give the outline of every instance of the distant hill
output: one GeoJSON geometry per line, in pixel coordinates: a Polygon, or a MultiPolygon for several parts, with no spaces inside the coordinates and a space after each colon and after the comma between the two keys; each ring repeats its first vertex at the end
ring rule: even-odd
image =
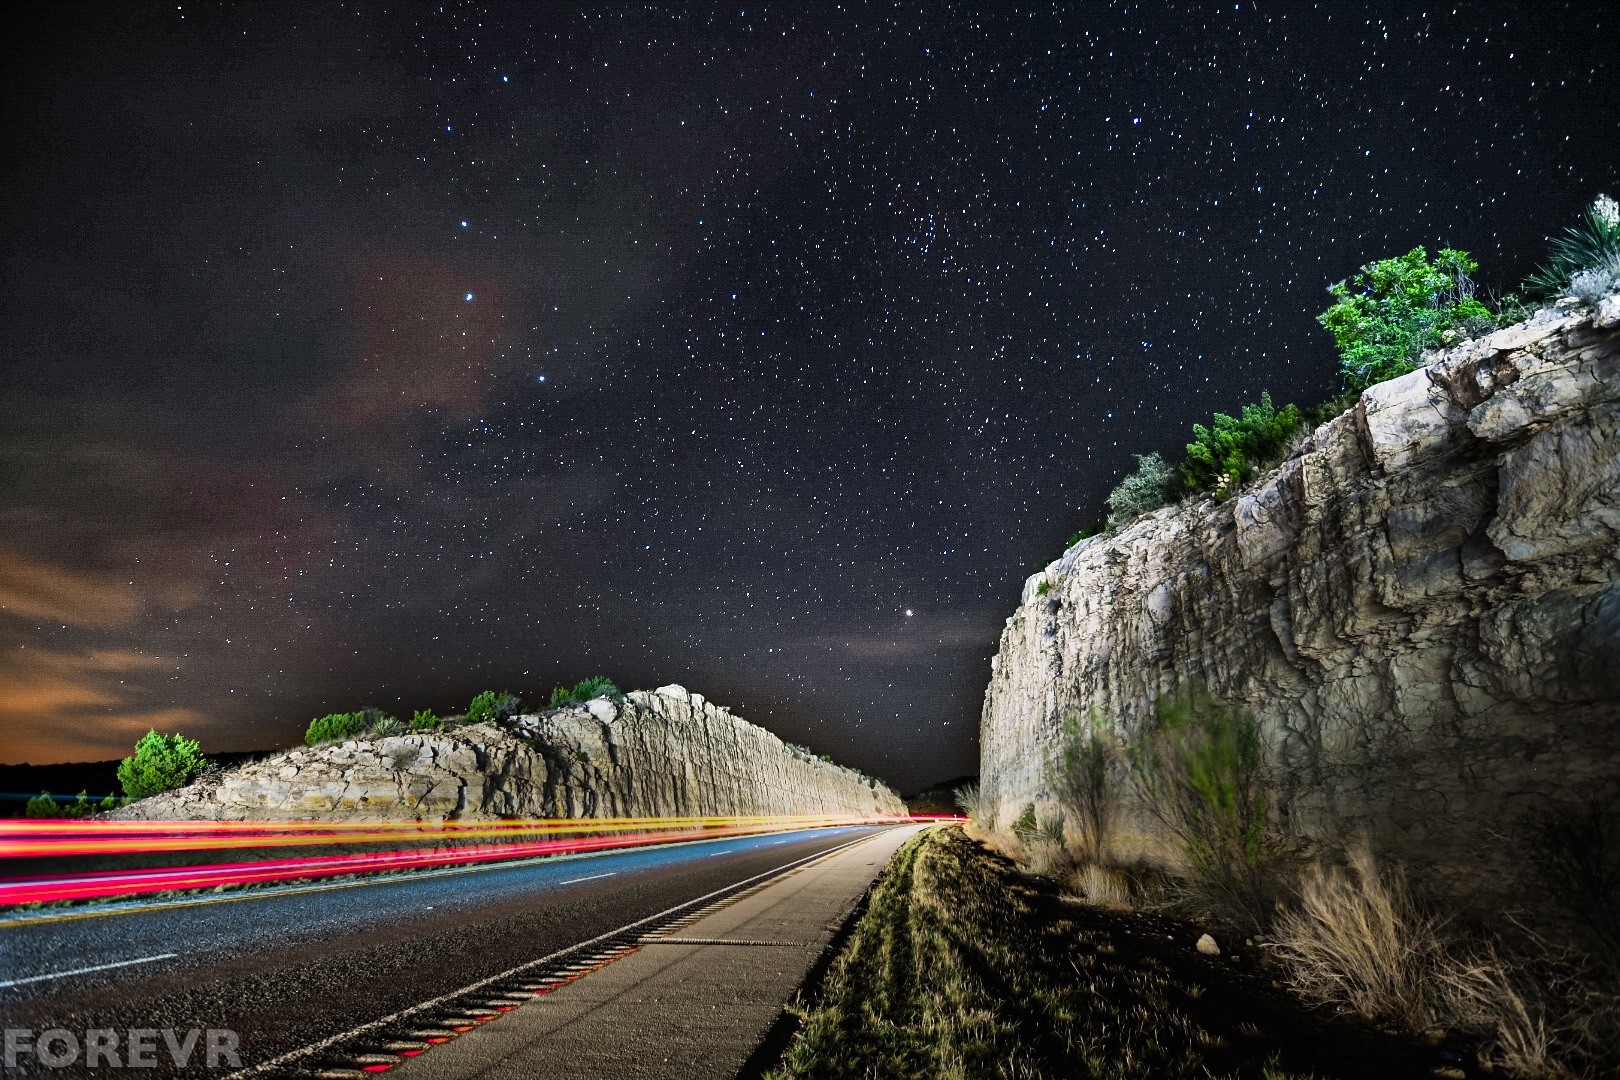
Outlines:
{"type": "Polygon", "coordinates": [[[913,814],[956,814],[960,812],[955,799],[954,790],[965,785],[978,783],[978,775],[965,775],[949,780],[934,784],[913,795],[903,796],[909,812],[913,814]]]}

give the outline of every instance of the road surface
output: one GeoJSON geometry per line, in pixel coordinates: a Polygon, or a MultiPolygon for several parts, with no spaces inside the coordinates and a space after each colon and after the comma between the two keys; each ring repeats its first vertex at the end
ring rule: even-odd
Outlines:
{"type": "MultiPolygon", "coordinates": [[[[399,876],[362,883],[248,893],[227,900],[172,904],[0,922],[0,1014],[7,1029],[71,1031],[82,1043],[91,1029],[116,1031],[123,1054],[130,1029],[173,1029],[181,1039],[192,1028],[233,1033],[242,1062],[247,1068],[479,982],[877,831],[879,827],[846,827],[721,840],[503,866],[399,876]]],[[[44,1068],[25,1049],[16,1054],[20,1075],[105,1075],[105,1067],[87,1071],[83,1054],[68,1068],[44,1068]]],[[[219,1076],[229,1071],[223,1042],[217,1068],[208,1068],[199,1045],[184,1073],[219,1076]]],[[[176,1072],[160,1035],[149,1076],[176,1072]]]]}

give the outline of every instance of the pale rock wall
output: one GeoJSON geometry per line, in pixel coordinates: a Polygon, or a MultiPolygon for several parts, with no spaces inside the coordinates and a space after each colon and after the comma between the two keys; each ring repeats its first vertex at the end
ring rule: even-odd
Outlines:
{"type": "MultiPolygon", "coordinates": [[[[1426,368],[1369,389],[1352,410],[1313,432],[1285,462],[1229,501],[1201,500],[1162,509],[1111,535],[1083,541],[1028,581],[994,658],[981,724],[981,783],[985,809],[1007,825],[1030,803],[1051,807],[1063,720],[1093,711],[1126,744],[1151,720],[1155,699],[1186,680],[1203,680],[1218,697],[1251,710],[1261,725],[1278,829],[1330,848],[1364,834],[1436,892],[1495,903],[1523,888],[1525,860],[1514,830],[1527,811],[1613,792],[1620,779],[1620,429],[1620,302],[1612,296],[1594,317],[1590,309],[1558,307],[1441,355],[1426,368]]],[[[1128,822],[1148,823],[1120,785],[1128,822]]]]}
{"type": "Polygon", "coordinates": [[[604,698],[550,712],[435,732],[362,739],[291,750],[170,792],[135,802],[112,816],[145,819],[274,820],[360,819],[427,820],[577,816],[904,815],[899,795],[880,782],[874,786],[859,773],[790,748],[771,733],[673,684],[652,692],[631,692],[621,702],[604,698]]]}

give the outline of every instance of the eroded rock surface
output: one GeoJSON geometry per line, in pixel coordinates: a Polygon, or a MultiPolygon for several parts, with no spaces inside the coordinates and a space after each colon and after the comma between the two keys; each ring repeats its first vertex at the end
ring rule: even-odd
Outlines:
{"type": "Polygon", "coordinates": [[[1523,887],[1526,860],[1515,829],[1532,811],[1614,792],[1620,763],[1620,328],[1596,326],[1593,308],[1555,308],[1442,355],[1422,370],[1367,390],[1354,409],[1313,432],[1287,461],[1228,502],[1205,500],[1161,509],[1115,534],[1083,541],[1025,584],[1021,606],[1005,626],[983,709],[981,779],[985,807],[1007,824],[1028,804],[1052,804],[1063,719],[1097,714],[1126,744],[1152,717],[1155,698],[1191,678],[1254,713],[1262,727],[1278,828],[1332,846],[1364,833],[1431,887],[1454,896],[1499,899],[1523,887]]]}
{"type": "Polygon", "coordinates": [[[422,820],[574,816],[709,816],[769,814],[904,815],[904,804],[888,786],[791,747],[767,731],[673,684],[651,692],[632,692],[619,701],[602,698],[557,710],[435,732],[364,739],[291,750],[170,792],[133,803],[113,816],[145,819],[304,820],[360,818],[422,820]]]}

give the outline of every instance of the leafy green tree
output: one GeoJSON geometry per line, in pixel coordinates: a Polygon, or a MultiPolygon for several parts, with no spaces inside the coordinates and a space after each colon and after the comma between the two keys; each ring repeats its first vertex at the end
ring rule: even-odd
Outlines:
{"type": "Polygon", "coordinates": [[[1414,370],[1424,349],[1449,343],[1459,335],[1493,327],[1496,323],[1489,309],[1476,299],[1471,275],[1479,266],[1464,250],[1442,248],[1432,265],[1421,245],[1404,255],[1364,265],[1352,279],[1334,284],[1329,291],[1336,301],[1317,321],[1332,333],[1341,355],[1341,374],[1347,388],[1357,391],[1414,370]]]}
{"type": "Polygon", "coordinates": [[[1300,412],[1292,403],[1281,410],[1276,409],[1269,394],[1262,392],[1260,404],[1243,406],[1239,418],[1216,412],[1212,428],[1197,423],[1193,426],[1195,441],[1186,445],[1188,456],[1182,467],[1184,484],[1191,491],[1211,491],[1219,498],[1228,497],[1266,461],[1279,455],[1301,423],[1300,412]]]}
{"type": "Polygon", "coordinates": [[[364,711],[329,714],[312,720],[306,729],[305,740],[306,744],[311,746],[351,738],[364,732],[368,726],[368,717],[364,711]]]}
{"type": "Polygon", "coordinates": [[[182,786],[192,779],[206,767],[208,761],[200,751],[200,744],[179,734],[162,734],[151,730],[136,743],[133,756],[122,759],[117,770],[117,778],[127,796],[133,799],[143,798],[182,786]]]}

